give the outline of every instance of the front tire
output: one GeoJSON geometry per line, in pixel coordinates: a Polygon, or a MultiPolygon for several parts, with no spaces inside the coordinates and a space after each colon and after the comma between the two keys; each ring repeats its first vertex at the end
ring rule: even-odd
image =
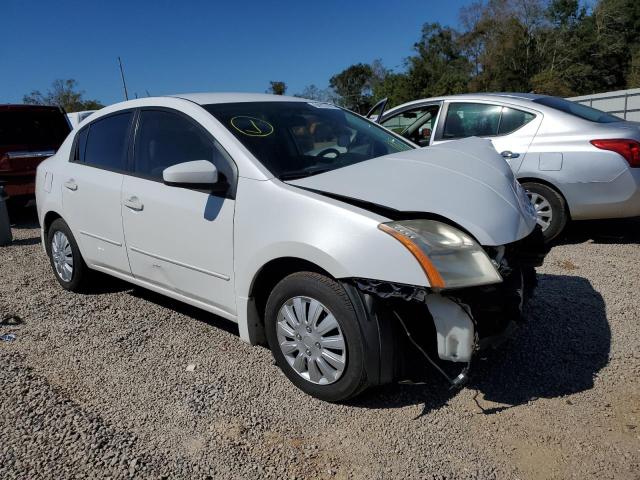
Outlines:
{"type": "Polygon", "coordinates": [[[67,224],[61,218],[57,218],[49,227],[47,238],[47,251],[55,277],[58,282],[64,289],[75,292],[80,292],[85,288],[88,275],[88,269],[82,257],[76,241],[67,224]]]}
{"type": "Polygon", "coordinates": [[[268,342],[276,363],[294,385],[306,393],[319,399],[331,402],[343,401],[359,394],[367,385],[364,361],[364,343],[356,312],[343,287],[336,281],[320,274],[309,272],[299,272],[287,276],[276,285],[269,297],[265,311],[265,325],[268,342]]]}
{"type": "Polygon", "coordinates": [[[564,229],[568,220],[568,214],[566,204],[563,197],[554,189],[544,184],[533,182],[526,182],[523,186],[536,211],[537,218],[537,222],[541,227],[545,242],[549,242],[558,236],[564,229]]]}

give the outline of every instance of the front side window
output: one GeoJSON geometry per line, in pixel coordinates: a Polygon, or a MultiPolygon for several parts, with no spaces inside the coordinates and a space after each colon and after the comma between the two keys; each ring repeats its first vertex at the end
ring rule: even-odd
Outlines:
{"type": "Polygon", "coordinates": [[[426,112],[425,107],[418,107],[418,108],[405,111],[385,120],[381,122],[382,125],[398,134],[403,134],[404,131],[422,117],[426,112]]]}
{"type": "Polygon", "coordinates": [[[252,102],[213,104],[203,106],[221,123],[274,175],[282,179],[299,178],[343,167],[384,155],[414,148],[411,144],[395,136],[376,124],[330,104],[318,102],[279,102],[252,102]]]}
{"type": "Polygon", "coordinates": [[[443,139],[450,139],[474,136],[480,137],[497,135],[502,107],[494,105],[470,103],[451,103],[448,108],[443,135],[443,139]]]}
{"type": "MultiPolygon", "coordinates": [[[[125,112],[118,114],[109,116],[98,120],[90,124],[86,140],[86,145],[84,149],[84,163],[92,166],[110,170],[121,171],[126,170],[127,145],[128,135],[132,112],[125,112]]],[[[78,146],[80,147],[82,136],[79,137],[78,146]]]]}
{"type": "Polygon", "coordinates": [[[428,105],[405,111],[382,122],[382,125],[401,135],[419,145],[424,146],[428,145],[433,131],[435,121],[440,109],[440,105],[428,105]]]}
{"type": "Polygon", "coordinates": [[[156,180],[162,180],[162,174],[164,169],[180,163],[199,160],[207,160],[215,165],[222,179],[229,181],[232,177],[232,162],[224,150],[196,123],[181,115],[164,110],[143,110],[140,114],[134,149],[134,172],[143,177],[156,180]]]}

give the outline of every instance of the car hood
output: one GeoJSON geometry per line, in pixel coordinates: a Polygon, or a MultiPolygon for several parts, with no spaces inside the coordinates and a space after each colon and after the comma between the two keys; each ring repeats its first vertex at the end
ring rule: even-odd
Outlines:
{"type": "Polygon", "coordinates": [[[512,171],[504,159],[497,154],[490,141],[476,138],[469,138],[462,140],[449,142],[445,144],[391,154],[313,176],[286,182],[294,186],[378,205],[402,212],[430,213],[444,217],[462,226],[483,245],[492,246],[508,244],[527,236],[534,229],[536,221],[533,209],[522,188],[515,179],[512,171]]]}

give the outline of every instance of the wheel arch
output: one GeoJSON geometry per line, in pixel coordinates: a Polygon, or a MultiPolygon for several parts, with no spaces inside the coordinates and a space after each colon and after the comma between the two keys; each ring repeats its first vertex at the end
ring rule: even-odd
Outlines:
{"type": "Polygon", "coordinates": [[[249,341],[253,344],[266,344],[266,337],[264,331],[264,314],[266,303],[270,293],[279,281],[293,273],[304,271],[308,271],[318,273],[326,276],[330,278],[335,279],[329,272],[317,264],[302,258],[290,256],[271,259],[258,270],[254,276],[250,286],[247,305],[247,321],[249,341]]]}
{"type": "Polygon", "coordinates": [[[546,186],[552,189],[558,193],[562,197],[567,215],[568,219],[571,219],[571,210],[567,198],[561,189],[551,181],[538,177],[526,176],[524,177],[519,177],[518,181],[522,184],[529,182],[532,183],[538,183],[546,186]]]}
{"type": "Polygon", "coordinates": [[[54,210],[49,210],[44,216],[42,224],[43,236],[43,241],[45,250],[49,255],[49,248],[47,238],[50,227],[55,220],[64,218],[58,212],[54,210]]]}

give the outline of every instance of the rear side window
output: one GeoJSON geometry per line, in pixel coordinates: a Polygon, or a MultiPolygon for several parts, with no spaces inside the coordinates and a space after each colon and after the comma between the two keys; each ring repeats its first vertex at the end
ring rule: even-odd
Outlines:
{"type": "Polygon", "coordinates": [[[179,114],[162,110],[143,110],[140,115],[134,150],[134,170],[136,174],[151,179],[162,180],[162,173],[165,168],[181,163],[198,160],[207,160],[215,165],[222,177],[230,182],[233,175],[233,169],[231,160],[219,144],[196,123],[179,114]]]}
{"type": "Polygon", "coordinates": [[[600,123],[610,123],[623,121],[623,119],[593,108],[577,103],[560,98],[554,97],[541,97],[532,101],[534,102],[555,109],[591,122],[600,123]]]}
{"type": "Polygon", "coordinates": [[[518,110],[507,107],[503,107],[498,131],[498,135],[505,135],[511,133],[525,125],[534,119],[535,115],[531,113],[518,110]]]}
{"type": "MultiPolygon", "coordinates": [[[[126,169],[126,162],[127,142],[130,123],[132,116],[132,111],[110,116],[96,121],[90,124],[84,150],[84,163],[96,167],[112,170],[121,171],[126,169]]],[[[79,148],[81,138],[79,138],[78,144],[79,148]]]]}
{"type": "Polygon", "coordinates": [[[481,137],[488,136],[494,136],[498,134],[498,129],[502,107],[494,105],[467,103],[451,103],[448,108],[443,135],[443,139],[465,138],[463,137],[477,136],[481,137]]]}

